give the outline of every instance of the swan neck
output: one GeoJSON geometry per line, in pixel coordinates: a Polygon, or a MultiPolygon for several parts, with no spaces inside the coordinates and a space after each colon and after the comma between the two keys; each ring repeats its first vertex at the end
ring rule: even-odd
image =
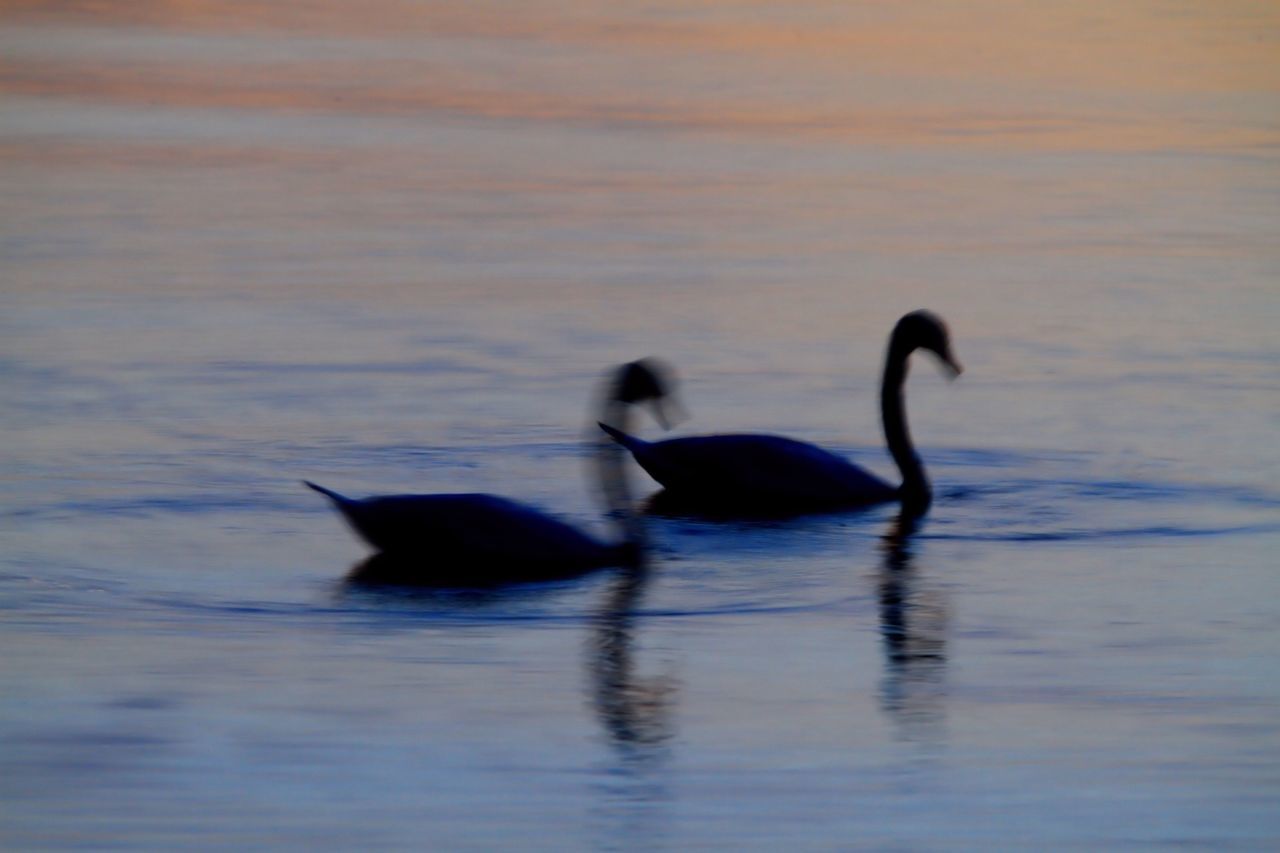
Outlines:
{"type": "MultiPolygon", "coordinates": [[[[626,464],[627,452],[616,442],[604,435],[592,424],[590,428],[595,436],[595,451],[594,456],[596,479],[607,515],[617,529],[620,546],[639,554],[643,549],[645,540],[643,523],[632,496],[626,464]]],[[[630,432],[631,405],[610,395],[605,400],[600,412],[599,421],[624,432],[630,432]]]]}
{"type": "Polygon", "coordinates": [[[931,489],[922,464],[915,450],[907,423],[903,393],[908,371],[908,360],[911,350],[901,343],[895,336],[890,342],[886,357],[881,389],[881,405],[883,429],[889,451],[900,471],[903,479],[901,491],[904,504],[918,505],[927,503],[930,497],[931,489]]]}
{"type": "Polygon", "coordinates": [[[613,397],[607,397],[601,410],[599,420],[608,425],[624,432],[630,432],[631,412],[631,404],[622,401],[613,397]]]}

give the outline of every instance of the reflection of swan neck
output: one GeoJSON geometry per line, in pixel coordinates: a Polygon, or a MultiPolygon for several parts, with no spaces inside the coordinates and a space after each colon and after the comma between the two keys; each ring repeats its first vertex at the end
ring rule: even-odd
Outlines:
{"type": "Polygon", "coordinates": [[[907,424],[903,396],[903,390],[908,372],[908,358],[914,347],[902,339],[899,329],[895,329],[887,351],[881,388],[881,408],[884,433],[889,450],[902,475],[901,493],[904,504],[927,505],[931,498],[931,488],[921,462],[915,451],[907,424]]]}
{"type": "Polygon", "coordinates": [[[640,562],[619,572],[597,618],[590,661],[595,705],[601,721],[615,746],[628,759],[651,759],[661,756],[655,750],[667,742],[672,734],[670,714],[671,698],[676,686],[669,677],[642,678],[636,673],[634,631],[635,612],[649,578],[647,566],[640,562]]]}

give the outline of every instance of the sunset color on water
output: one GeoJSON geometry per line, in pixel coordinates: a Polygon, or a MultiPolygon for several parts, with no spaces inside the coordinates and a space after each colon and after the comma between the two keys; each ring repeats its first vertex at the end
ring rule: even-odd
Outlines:
{"type": "Polygon", "coordinates": [[[6,2],[0,10],[0,471],[0,848],[9,849],[673,850],[1276,849],[1280,839],[1280,54],[1280,7],[1268,2],[617,2],[82,2],[6,2]],[[380,543],[395,551],[417,528],[359,512],[419,512],[432,503],[354,504],[309,489],[350,497],[490,493],[539,514],[487,500],[450,505],[448,549],[368,562],[380,543]],[[469,547],[520,549],[525,534],[552,549],[468,588],[469,547]],[[667,445],[712,459],[654,455],[652,441],[747,433],[794,439],[667,445]],[[546,568],[551,553],[581,560],[552,580],[520,574],[546,568]],[[814,508],[829,487],[870,505],[814,508]],[[434,558],[437,584],[401,582],[434,558]],[[784,505],[739,512],[756,492],[784,505]]]}

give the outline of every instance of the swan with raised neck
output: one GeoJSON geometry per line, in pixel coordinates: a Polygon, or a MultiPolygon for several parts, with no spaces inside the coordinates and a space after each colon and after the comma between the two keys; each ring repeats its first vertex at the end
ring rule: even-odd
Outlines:
{"type": "Polygon", "coordinates": [[[750,513],[789,514],[900,501],[909,512],[923,512],[931,504],[931,485],[910,437],[903,401],[903,391],[910,355],[919,348],[934,354],[952,378],[962,371],[952,352],[947,325],[934,313],[920,309],[903,316],[894,327],[887,347],[881,385],[881,416],[887,448],[902,476],[901,485],[895,487],[841,457],[815,445],[782,436],[755,434],[730,434],[681,437],[655,442],[644,441],[606,423],[600,425],[614,440],[631,452],[638,464],[665,488],[658,498],[659,507],[702,515],[750,513]]]}

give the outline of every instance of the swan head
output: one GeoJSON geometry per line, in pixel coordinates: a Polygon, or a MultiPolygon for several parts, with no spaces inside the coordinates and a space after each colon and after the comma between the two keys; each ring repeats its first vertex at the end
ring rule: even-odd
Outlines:
{"type": "Polygon", "coordinates": [[[613,390],[613,399],[624,404],[646,404],[663,429],[669,429],[672,423],[683,419],[683,413],[673,395],[676,382],[673,371],[661,361],[650,357],[624,364],[617,369],[613,390]]]}
{"type": "Polygon", "coordinates": [[[892,340],[894,346],[904,358],[916,349],[922,349],[930,352],[937,357],[943,366],[949,378],[953,379],[963,373],[963,369],[951,350],[949,331],[944,321],[934,313],[926,310],[918,310],[907,314],[900,319],[894,331],[892,340]]]}

